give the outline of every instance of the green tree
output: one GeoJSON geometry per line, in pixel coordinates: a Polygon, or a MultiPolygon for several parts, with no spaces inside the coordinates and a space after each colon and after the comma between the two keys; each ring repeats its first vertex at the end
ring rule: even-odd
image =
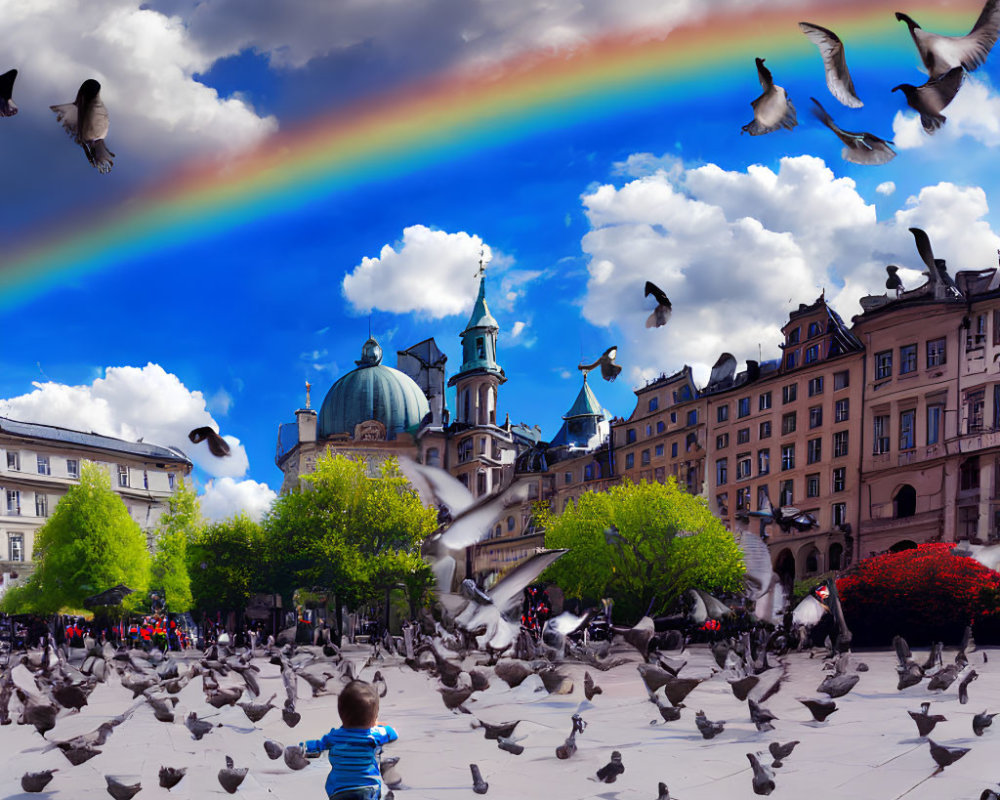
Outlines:
{"type": "Polygon", "coordinates": [[[164,590],[166,606],[170,612],[183,612],[192,609],[193,601],[187,558],[187,543],[196,539],[204,523],[201,514],[200,505],[195,490],[182,481],[176,492],[168,500],[168,511],[161,516],[158,526],[151,568],[151,587],[164,590]]]}
{"type": "Polygon", "coordinates": [[[204,612],[218,612],[240,611],[245,608],[253,594],[267,589],[268,566],[266,556],[267,552],[264,529],[245,514],[239,514],[231,518],[209,524],[199,529],[186,547],[187,564],[194,606],[204,612]]]}
{"type": "Polygon", "coordinates": [[[570,551],[545,572],[545,578],[558,584],[570,596],[593,599],[612,596],[618,613],[632,621],[650,609],[653,615],[665,613],[689,587],[718,592],[738,590],[744,569],[741,552],[732,535],[710,511],[705,500],[682,491],[672,477],[666,484],[625,482],[604,492],[587,492],[558,515],[541,505],[536,512],[545,532],[545,543],[547,548],[566,548],[570,551]]]}
{"type": "Polygon", "coordinates": [[[86,461],[81,466],[80,479],[57,504],[50,518],[37,532],[33,550],[35,571],[24,586],[7,594],[0,609],[10,613],[56,613],[63,610],[83,610],[83,599],[121,583],[136,591],[122,603],[126,609],[134,608],[142,602],[149,585],[150,559],[145,536],[139,526],[131,517],[122,499],[111,487],[110,475],[105,469],[86,461]]]}
{"type": "Polygon", "coordinates": [[[429,567],[419,558],[420,544],[436,527],[436,511],[424,507],[399,470],[397,461],[391,457],[380,464],[378,477],[370,478],[365,462],[338,455],[323,454],[317,461],[314,472],[302,477],[302,486],[278,498],[265,522],[277,578],[276,589],[286,596],[297,586],[333,593],[338,614],[342,605],[354,607],[363,602],[378,600],[401,583],[405,587],[411,607],[422,601],[433,582],[429,567]]]}

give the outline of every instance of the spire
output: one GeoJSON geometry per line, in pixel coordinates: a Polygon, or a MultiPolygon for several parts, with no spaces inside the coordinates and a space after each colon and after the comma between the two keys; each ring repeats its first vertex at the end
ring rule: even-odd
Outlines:
{"type": "Polygon", "coordinates": [[[479,278],[479,288],[476,301],[467,325],[461,334],[463,353],[462,364],[458,372],[449,381],[449,386],[453,385],[465,375],[472,373],[486,373],[494,375],[503,383],[506,379],[503,372],[496,359],[496,350],[499,325],[488,309],[486,298],[486,261],[481,257],[477,274],[479,278]]]}

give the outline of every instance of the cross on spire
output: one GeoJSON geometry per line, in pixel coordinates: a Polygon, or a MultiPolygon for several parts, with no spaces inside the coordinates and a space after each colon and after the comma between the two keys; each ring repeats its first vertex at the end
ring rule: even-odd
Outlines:
{"type": "Polygon", "coordinates": [[[479,268],[475,276],[481,278],[485,275],[486,267],[488,262],[485,258],[485,248],[481,248],[480,253],[479,268]]]}

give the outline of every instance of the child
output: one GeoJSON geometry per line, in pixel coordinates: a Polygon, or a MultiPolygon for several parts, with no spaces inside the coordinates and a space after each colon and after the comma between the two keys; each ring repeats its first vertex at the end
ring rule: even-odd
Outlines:
{"type": "Polygon", "coordinates": [[[376,689],[370,684],[356,679],[345,686],[338,698],[338,711],[343,727],[332,729],[319,740],[309,740],[304,744],[307,754],[328,750],[331,770],[324,787],[330,800],[379,800],[382,788],[379,761],[382,745],[398,739],[397,732],[390,726],[377,725],[379,698],[376,689]]]}

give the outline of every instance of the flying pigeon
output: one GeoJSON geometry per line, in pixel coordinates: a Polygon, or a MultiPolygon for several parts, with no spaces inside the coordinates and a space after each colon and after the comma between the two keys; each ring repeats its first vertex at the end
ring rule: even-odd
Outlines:
{"type": "Polygon", "coordinates": [[[851,108],[859,108],[864,105],[857,95],[846,62],[843,42],[834,32],[824,27],[809,22],[798,22],[800,29],[819,49],[823,59],[828,89],[842,104],[851,108]]]}
{"type": "Polygon", "coordinates": [[[764,65],[764,59],[756,57],[755,61],[763,93],[751,103],[754,113],[754,119],[742,127],[742,131],[754,136],[772,132],[782,127],[792,130],[798,123],[795,109],[783,88],[774,84],[771,73],[764,65]]]}
{"type": "Polygon", "coordinates": [[[709,720],[703,710],[699,710],[695,716],[696,725],[705,740],[709,740],[723,732],[725,721],[713,721],[709,720]]]}
{"type": "Polygon", "coordinates": [[[934,728],[938,722],[946,721],[946,717],[940,714],[930,715],[929,712],[930,702],[923,702],[921,705],[921,712],[908,711],[908,713],[917,725],[919,737],[926,737],[934,728]]]}
{"type": "Polygon", "coordinates": [[[895,12],[896,19],[906,23],[922,61],[931,78],[939,77],[958,65],[969,71],[973,71],[984,62],[996,40],[1000,29],[1000,5],[997,0],[987,0],[980,15],[969,34],[962,36],[946,36],[925,31],[907,13],[895,12]]]}
{"type": "Polygon", "coordinates": [[[897,297],[904,291],[904,288],[902,282],[897,273],[898,273],[899,267],[894,265],[887,265],[886,269],[888,276],[885,285],[887,290],[895,290],[897,297]]]}
{"type": "Polygon", "coordinates": [[[116,800],[129,800],[141,790],[141,785],[138,781],[134,784],[125,784],[110,775],[105,775],[108,793],[116,800]]]}
{"type": "Polygon", "coordinates": [[[13,85],[18,73],[17,69],[12,69],[0,75],[0,116],[6,117],[15,116],[18,112],[18,108],[12,99],[12,91],[13,85]]]}
{"type": "Polygon", "coordinates": [[[308,766],[309,760],[305,754],[304,749],[298,745],[288,745],[283,752],[283,756],[286,766],[293,770],[300,770],[308,766]]]}
{"type": "Polygon", "coordinates": [[[56,113],[57,120],[82,148],[87,156],[89,162],[103,174],[110,172],[115,154],[109,151],[105,142],[109,127],[109,114],[100,96],[101,84],[93,79],[88,79],[80,87],[75,102],[50,106],[51,110],[56,113]]]}
{"type": "Polygon", "coordinates": [[[812,715],[815,721],[823,723],[832,713],[838,710],[837,706],[832,700],[797,698],[799,702],[806,706],[812,715]]]}
{"type": "Polygon", "coordinates": [[[178,768],[161,766],[158,774],[160,787],[170,790],[173,786],[177,785],[186,773],[186,768],[178,768]]]}
{"type": "Polygon", "coordinates": [[[928,739],[931,754],[934,760],[938,765],[940,771],[961,758],[969,752],[969,748],[954,747],[950,747],[938,744],[932,740],[928,739]]]}
{"type": "Polygon", "coordinates": [[[595,695],[603,693],[603,690],[600,686],[596,685],[589,671],[586,671],[584,678],[584,692],[585,696],[588,701],[592,700],[595,695]]]}
{"type": "Polygon", "coordinates": [[[52,779],[53,773],[59,769],[50,769],[37,772],[26,772],[21,778],[21,786],[24,791],[30,793],[41,793],[52,779]]]}
{"type": "Polygon", "coordinates": [[[846,131],[837,125],[816,98],[811,98],[816,106],[813,112],[817,119],[833,131],[844,144],[841,155],[846,160],[853,163],[865,165],[879,165],[887,163],[897,156],[895,151],[889,146],[892,142],[880,138],[870,133],[846,131]]]}
{"type": "Polygon", "coordinates": [[[617,346],[612,346],[605,351],[598,360],[588,365],[578,365],[578,369],[584,372],[585,377],[591,371],[600,366],[602,378],[607,381],[612,382],[616,379],[622,370],[622,367],[616,364],[615,360],[617,352],[617,346]]]}
{"type": "Polygon", "coordinates": [[[233,759],[227,755],[226,757],[226,767],[219,770],[218,775],[218,780],[220,784],[226,792],[231,794],[235,793],[247,774],[249,768],[235,768],[233,759]]]}
{"type": "Polygon", "coordinates": [[[672,305],[669,299],[661,289],[648,280],[645,284],[645,297],[652,295],[656,301],[657,305],[653,312],[648,318],[645,324],[646,328],[659,327],[664,325],[669,321],[672,311],[672,305]]]}
{"type": "Polygon", "coordinates": [[[230,455],[230,446],[215,430],[208,426],[204,426],[192,430],[189,434],[188,437],[191,442],[196,444],[206,440],[210,451],[216,457],[225,457],[230,455]]]}
{"type": "Polygon", "coordinates": [[[902,90],[909,106],[919,113],[922,126],[928,134],[933,134],[945,123],[946,117],[941,113],[955,98],[963,81],[964,73],[962,67],[956,67],[938,77],[930,79],[919,87],[908,84],[901,84],[894,87],[892,91],[902,90]]]}
{"type": "Polygon", "coordinates": [[[263,746],[266,754],[272,761],[282,757],[284,750],[283,746],[278,742],[271,740],[265,740],[263,746]]]}

